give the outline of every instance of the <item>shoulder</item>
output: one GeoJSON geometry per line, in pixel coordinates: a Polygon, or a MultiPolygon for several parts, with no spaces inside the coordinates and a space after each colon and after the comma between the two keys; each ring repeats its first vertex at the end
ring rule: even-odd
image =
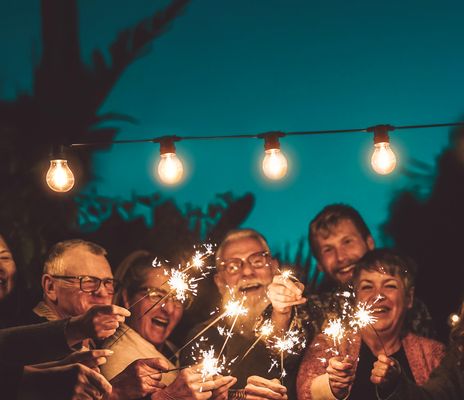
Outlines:
{"type": "Polygon", "coordinates": [[[414,348],[415,347],[420,347],[424,349],[426,353],[430,352],[435,353],[439,353],[444,356],[445,350],[445,345],[439,341],[421,336],[412,333],[408,333],[403,340],[405,346],[414,348]]]}

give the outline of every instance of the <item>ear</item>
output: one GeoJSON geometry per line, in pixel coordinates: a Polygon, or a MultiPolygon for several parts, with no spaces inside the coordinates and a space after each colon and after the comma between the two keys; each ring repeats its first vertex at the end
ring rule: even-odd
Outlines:
{"type": "Polygon", "coordinates": [[[221,296],[224,296],[226,292],[227,288],[226,289],[226,284],[223,279],[221,275],[220,277],[220,273],[216,273],[214,276],[214,281],[216,285],[221,296]]]}
{"type": "Polygon", "coordinates": [[[367,246],[369,250],[373,250],[375,247],[375,242],[372,236],[369,235],[366,240],[367,246]]]}
{"type": "Polygon", "coordinates": [[[54,279],[48,274],[44,274],[42,277],[42,285],[43,291],[45,296],[53,302],[55,302],[57,299],[56,287],[54,279]]]}
{"type": "Polygon", "coordinates": [[[125,289],[123,289],[121,294],[121,298],[124,306],[127,310],[130,306],[130,305],[128,297],[127,290],[125,289]]]}
{"type": "Polygon", "coordinates": [[[413,305],[414,299],[414,295],[415,289],[416,288],[412,287],[408,290],[407,297],[407,309],[411,309],[413,305]]]}

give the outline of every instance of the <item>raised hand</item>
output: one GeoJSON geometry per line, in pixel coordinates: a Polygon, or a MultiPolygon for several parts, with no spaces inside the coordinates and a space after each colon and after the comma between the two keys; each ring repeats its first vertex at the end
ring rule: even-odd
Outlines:
{"type": "Polygon", "coordinates": [[[75,345],[85,339],[104,339],[114,334],[120,323],[124,322],[125,318],[131,315],[129,311],[122,307],[114,305],[95,305],[85,313],[79,316],[71,318],[65,331],[69,346],[75,345]]]}
{"type": "Polygon", "coordinates": [[[261,400],[265,399],[282,400],[287,400],[287,391],[286,387],[281,385],[278,379],[274,379],[270,380],[259,376],[250,376],[247,380],[247,384],[244,390],[245,392],[245,398],[248,400],[261,400]]]}
{"type": "Polygon", "coordinates": [[[339,357],[333,357],[329,359],[328,366],[326,370],[329,380],[329,384],[333,393],[336,398],[340,399],[346,397],[351,387],[355,378],[355,369],[353,363],[349,357],[339,357]]]}
{"type": "Polygon", "coordinates": [[[371,372],[371,382],[377,385],[384,387],[390,387],[396,385],[398,381],[401,371],[400,365],[397,360],[388,357],[382,354],[380,354],[377,361],[374,364],[373,368],[371,372]]]}
{"type": "Polygon", "coordinates": [[[90,400],[106,398],[111,394],[112,387],[108,381],[99,373],[81,364],[71,364],[61,366],[46,368],[36,368],[33,366],[26,366],[24,370],[21,390],[32,393],[39,398],[46,398],[52,400],[90,400]]]}
{"type": "Polygon", "coordinates": [[[122,399],[135,399],[142,398],[166,387],[161,381],[162,375],[162,371],[168,369],[169,365],[167,361],[160,358],[150,358],[146,359],[140,359],[133,362],[111,380],[111,384],[114,388],[110,398],[111,400],[122,399]]]}
{"type": "Polygon", "coordinates": [[[274,311],[281,313],[291,313],[291,306],[298,305],[305,303],[307,299],[303,297],[304,284],[294,281],[281,275],[274,275],[272,283],[268,286],[267,295],[272,304],[274,311]]]}

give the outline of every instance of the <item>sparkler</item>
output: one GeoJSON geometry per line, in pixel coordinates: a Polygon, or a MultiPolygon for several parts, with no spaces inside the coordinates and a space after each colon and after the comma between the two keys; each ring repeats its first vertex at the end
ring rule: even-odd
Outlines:
{"type": "Polygon", "coordinates": [[[305,341],[304,337],[300,342],[300,336],[298,330],[291,330],[287,332],[283,337],[275,337],[275,341],[274,348],[280,352],[280,359],[281,375],[280,379],[282,384],[283,378],[287,375],[284,367],[284,353],[286,352],[290,354],[295,354],[293,350],[295,346],[299,344],[303,347],[305,347],[305,341]]]}
{"type": "Polygon", "coordinates": [[[372,306],[382,298],[379,294],[372,304],[363,303],[359,303],[357,306],[351,321],[350,320],[350,324],[353,328],[357,328],[361,329],[368,326],[372,329],[379,341],[386,356],[387,354],[383,341],[374,326],[374,325],[377,320],[377,318],[371,314],[373,314],[372,306]]]}
{"type": "Polygon", "coordinates": [[[342,318],[333,319],[328,321],[328,325],[323,331],[323,333],[332,339],[334,346],[336,350],[336,354],[339,355],[339,346],[341,342],[345,335],[345,329],[342,322],[342,318]]]}
{"type": "Polygon", "coordinates": [[[239,316],[247,314],[248,310],[247,308],[243,307],[243,304],[246,299],[246,296],[243,296],[241,302],[237,305],[238,301],[232,302],[228,306],[228,308],[226,307],[227,314],[226,315],[230,316],[234,315],[235,316],[229,332],[227,335],[222,347],[219,353],[219,357],[221,356],[225,348],[228,341],[232,336],[232,332],[239,316]]]}
{"type": "Polygon", "coordinates": [[[261,326],[258,331],[259,336],[258,337],[248,349],[242,357],[239,362],[243,361],[248,354],[252,351],[257,344],[262,338],[267,337],[271,335],[274,329],[274,326],[271,320],[266,320],[261,326]]]}
{"type": "Polygon", "coordinates": [[[240,315],[245,315],[249,309],[243,307],[243,303],[244,299],[242,299],[242,303],[236,300],[231,300],[226,304],[224,308],[225,308],[224,312],[219,315],[211,322],[178,350],[178,353],[186,347],[205,332],[223,318],[226,317],[237,317],[240,315]]]}

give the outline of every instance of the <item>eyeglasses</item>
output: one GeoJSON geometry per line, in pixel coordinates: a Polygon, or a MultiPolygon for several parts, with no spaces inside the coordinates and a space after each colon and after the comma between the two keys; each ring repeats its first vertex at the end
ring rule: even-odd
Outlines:
{"type": "Polygon", "coordinates": [[[231,275],[235,275],[242,272],[245,261],[254,271],[262,269],[270,265],[268,261],[269,256],[269,252],[265,251],[261,251],[252,254],[244,260],[239,258],[233,258],[226,260],[220,262],[219,265],[221,269],[231,275]]]}
{"type": "Polygon", "coordinates": [[[55,275],[51,275],[54,279],[71,280],[79,280],[80,288],[83,292],[90,293],[98,291],[103,281],[103,284],[109,294],[114,294],[117,285],[117,281],[113,278],[109,278],[101,279],[96,277],[84,275],[85,276],[71,276],[55,275]]]}
{"type": "Polygon", "coordinates": [[[187,297],[185,301],[179,300],[174,293],[169,293],[157,288],[144,287],[140,288],[140,292],[146,292],[147,297],[153,304],[160,303],[163,298],[165,302],[171,301],[176,308],[188,308],[191,303],[191,298],[187,297]]]}

